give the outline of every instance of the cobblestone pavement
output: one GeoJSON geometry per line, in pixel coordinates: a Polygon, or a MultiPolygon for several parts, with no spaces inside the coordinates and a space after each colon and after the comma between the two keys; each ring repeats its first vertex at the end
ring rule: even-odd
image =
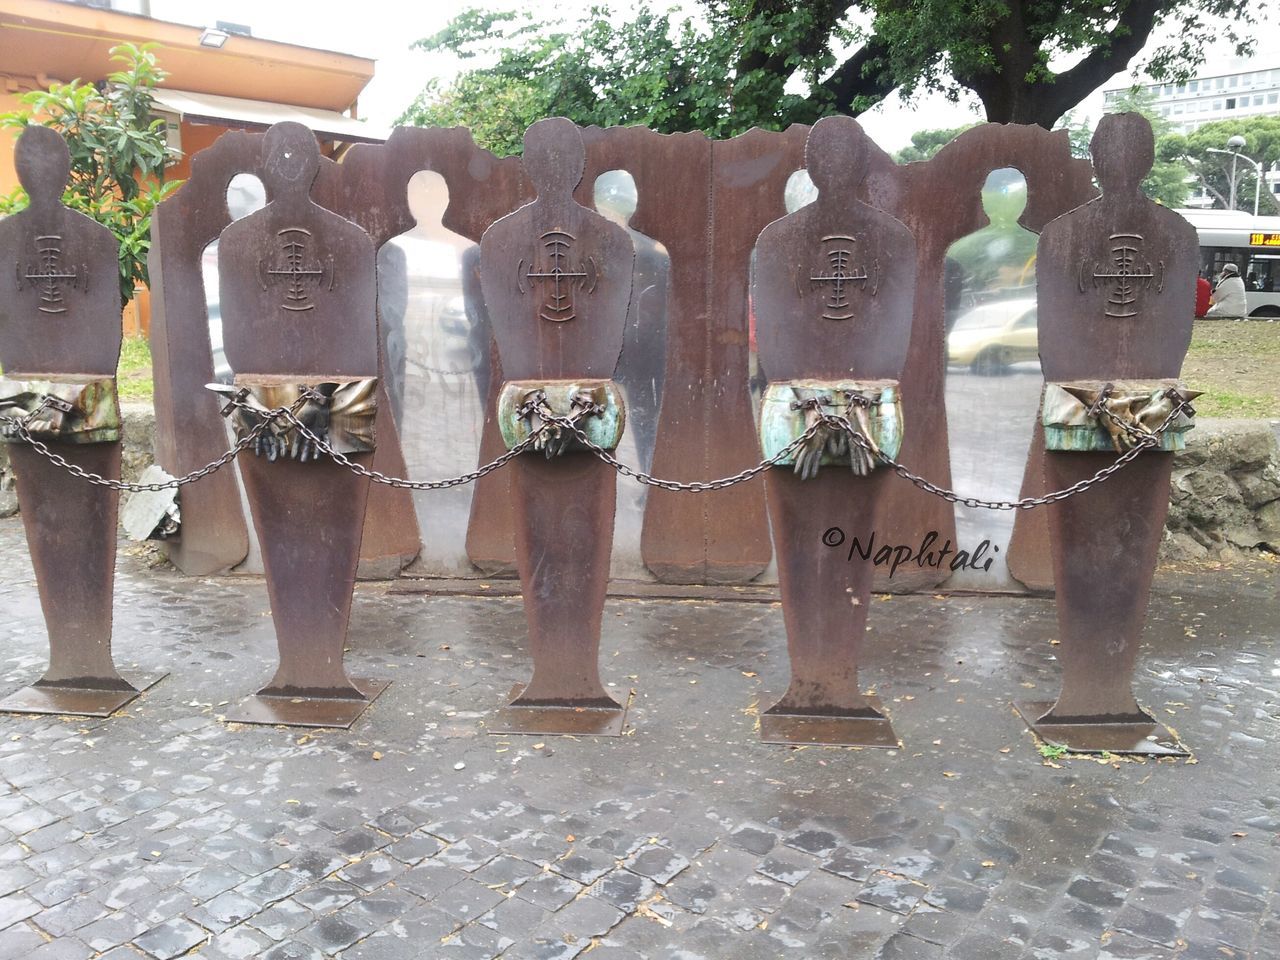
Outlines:
{"type": "MultiPolygon", "coordinates": [[[[360,586],[347,661],[356,673],[395,681],[350,732],[231,726],[218,716],[268,677],[275,653],[264,585],[257,580],[189,580],[121,558],[115,643],[121,667],[171,676],[109,721],[4,716],[0,745],[0,958],[222,958],[678,958],[1129,958],[1211,960],[1280,958],[1280,783],[1275,745],[1280,726],[1277,565],[1162,574],[1138,678],[1139,696],[1195,750],[1195,762],[1044,762],[1009,701],[1056,691],[1053,604],[1028,598],[900,597],[875,601],[863,683],[879,688],[905,746],[897,751],[772,747],[757,742],[757,710],[785,686],[782,614],[775,604],[611,600],[606,611],[602,668],[618,693],[635,690],[627,735],[612,741],[490,736],[484,724],[526,670],[518,599],[398,595],[384,585],[360,586]]],[[[39,676],[46,645],[20,524],[0,521],[1,689],[8,691],[39,676]]]]}

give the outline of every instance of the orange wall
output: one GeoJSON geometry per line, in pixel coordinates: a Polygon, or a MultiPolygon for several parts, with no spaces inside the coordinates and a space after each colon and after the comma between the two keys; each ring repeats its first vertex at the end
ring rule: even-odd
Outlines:
{"type": "MultiPolygon", "coordinates": [[[[7,195],[19,185],[13,158],[16,131],[0,130],[0,195],[7,195]]],[[[22,105],[19,99],[22,93],[10,93],[6,91],[0,91],[0,113],[7,113],[19,109],[22,105]]]]}
{"type": "Polygon", "coordinates": [[[166,180],[184,180],[190,177],[190,158],[202,150],[212,145],[215,140],[229,128],[223,126],[207,124],[195,124],[183,120],[180,131],[183,154],[175,164],[166,170],[166,180]]]}

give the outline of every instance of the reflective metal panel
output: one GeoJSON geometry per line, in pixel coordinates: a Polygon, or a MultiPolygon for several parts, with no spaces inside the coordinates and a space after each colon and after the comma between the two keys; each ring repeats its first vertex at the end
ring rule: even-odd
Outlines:
{"type": "MultiPolygon", "coordinates": [[[[426,170],[416,173],[408,182],[408,204],[417,224],[384,245],[378,256],[379,311],[386,351],[386,388],[399,425],[408,476],[416,480],[456,476],[476,468],[484,424],[491,335],[485,315],[467,295],[463,279],[476,262],[477,244],[442,225],[450,198],[443,175],[426,170]]],[[[469,576],[475,572],[465,547],[475,486],[468,484],[444,489],[414,492],[414,504],[424,539],[414,570],[430,576],[469,576]]]]}
{"type": "MultiPolygon", "coordinates": [[[[988,224],[949,246],[944,263],[945,357],[947,370],[945,396],[953,488],[991,499],[1018,499],[1037,418],[1042,382],[1038,352],[1035,273],[1036,234],[1018,223],[1026,208],[1026,179],[1014,168],[1000,168],[987,176],[980,198],[988,224]]],[[[1009,571],[1007,561],[1015,514],[956,505],[956,540],[945,566],[947,588],[981,590],[1022,590],[1009,571]],[[982,557],[975,566],[960,565],[962,552],[971,559],[979,552],[982,557]]]]}

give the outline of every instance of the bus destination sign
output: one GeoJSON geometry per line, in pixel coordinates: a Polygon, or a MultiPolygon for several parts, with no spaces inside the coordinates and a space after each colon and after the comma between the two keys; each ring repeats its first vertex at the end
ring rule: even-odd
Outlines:
{"type": "Polygon", "coordinates": [[[1250,246],[1280,247],[1280,232],[1254,232],[1250,234],[1250,246]]]}

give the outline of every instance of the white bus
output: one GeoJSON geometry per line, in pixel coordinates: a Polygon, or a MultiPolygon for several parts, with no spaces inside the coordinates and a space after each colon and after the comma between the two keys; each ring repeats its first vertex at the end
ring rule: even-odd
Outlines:
{"type": "Polygon", "coordinates": [[[1280,216],[1255,216],[1243,211],[1179,209],[1179,213],[1194,226],[1199,234],[1203,275],[1212,282],[1227,261],[1236,264],[1245,283],[1249,317],[1280,318],[1280,216]]]}

